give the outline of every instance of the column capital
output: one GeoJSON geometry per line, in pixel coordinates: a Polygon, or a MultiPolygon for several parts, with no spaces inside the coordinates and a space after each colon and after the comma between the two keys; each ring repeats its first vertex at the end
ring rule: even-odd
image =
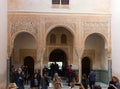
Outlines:
{"type": "Polygon", "coordinates": [[[110,60],[112,58],[112,54],[111,49],[107,49],[107,56],[110,60]]]}
{"type": "Polygon", "coordinates": [[[41,60],[41,56],[42,58],[44,54],[46,49],[45,47],[41,47],[37,49],[37,58],[39,62],[41,60]]]}
{"type": "Polygon", "coordinates": [[[76,47],[72,49],[74,50],[76,55],[77,55],[78,58],[81,58],[83,54],[84,50],[84,48],[76,47]]]}

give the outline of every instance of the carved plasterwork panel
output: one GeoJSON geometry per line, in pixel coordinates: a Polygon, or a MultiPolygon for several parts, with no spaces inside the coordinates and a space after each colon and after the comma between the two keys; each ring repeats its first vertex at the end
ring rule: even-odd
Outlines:
{"type": "Polygon", "coordinates": [[[27,32],[31,34],[36,40],[37,41],[38,34],[37,36],[38,32],[38,29],[39,21],[38,17],[25,15],[9,15],[8,20],[9,20],[8,23],[8,34],[9,42],[8,40],[9,45],[8,48],[9,46],[8,53],[10,56],[13,48],[14,42],[14,40],[19,33],[23,32],[27,32]]]}
{"type": "Polygon", "coordinates": [[[111,21],[109,15],[108,17],[106,16],[96,16],[92,17],[88,16],[89,17],[83,17],[82,20],[82,27],[84,31],[84,42],[86,39],[90,34],[97,33],[102,35],[104,40],[105,40],[105,48],[108,48],[109,47],[111,38],[109,38],[110,32],[110,25],[111,21]]]}
{"type": "Polygon", "coordinates": [[[110,15],[92,14],[64,14],[57,14],[51,13],[53,14],[47,13],[12,13],[13,14],[8,14],[8,44],[9,42],[8,46],[9,52],[10,54],[12,52],[13,44],[15,38],[18,33],[23,32],[28,32],[33,35],[38,42],[38,44],[42,44],[36,49],[41,50],[44,46],[44,48],[46,47],[45,40],[48,34],[53,28],[61,26],[64,27],[70,31],[73,35],[75,44],[73,44],[73,47],[75,47],[77,46],[80,50],[82,47],[84,51],[84,44],[86,39],[90,34],[95,33],[99,33],[104,36],[106,43],[106,49],[110,49],[111,51],[111,28],[110,26],[111,22],[110,15]]]}
{"type": "Polygon", "coordinates": [[[84,18],[82,22],[82,26],[84,30],[85,33],[90,32],[96,32],[94,31],[98,32],[101,32],[105,34],[108,33],[110,21],[108,17],[104,17],[100,16],[102,17],[99,16],[97,17],[90,17],[92,18],[88,17],[84,18]],[[87,18],[89,19],[86,19],[87,18]]]}
{"type": "Polygon", "coordinates": [[[46,33],[47,35],[49,31],[50,32],[53,28],[60,26],[67,28],[71,33],[72,31],[72,34],[75,34],[76,26],[76,24],[75,23],[71,23],[61,22],[52,22],[50,23],[46,23],[45,26],[46,33]]]}
{"type": "Polygon", "coordinates": [[[59,15],[49,15],[45,16],[45,22],[76,22],[78,20],[78,16],[66,15],[62,14],[64,15],[60,14],[62,15],[57,16],[59,15]]]}
{"type": "Polygon", "coordinates": [[[9,19],[10,23],[9,21],[10,24],[8,25],[11,25],[9,29],[10,31],[11,36],[12,36],[17,32],[23,31],[32,33],[35,38],[38,31],[37,30],[39,29],[37,29],[39,21],[37,20],[38,19],[33,16],[23,16],[25,15],[18,16],[20,15],[16,16],[12,15],[14,16],[9,16],[10,21],[9,19]]]}

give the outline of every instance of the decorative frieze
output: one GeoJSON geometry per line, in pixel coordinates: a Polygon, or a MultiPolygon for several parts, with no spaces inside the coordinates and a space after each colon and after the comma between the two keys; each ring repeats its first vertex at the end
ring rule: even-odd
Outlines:
{"type": "Polygon", "coordinates": [[[83,24],[82,25],[84,30],[107,30],[108,28],[108,22],[83,22],[83,24]]]}

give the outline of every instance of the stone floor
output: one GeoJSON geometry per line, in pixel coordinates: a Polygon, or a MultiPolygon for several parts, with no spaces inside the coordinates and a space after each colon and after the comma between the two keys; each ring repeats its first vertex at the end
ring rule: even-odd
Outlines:
{"type": "MultiPolygon", "coordinates": [[[[67,83],[64,81],[62,81],[62,89],[71,89],[68,85],[67,87],[67,83]]],[[[105,84],[100,82],[96,82],[96,84],[101,86],[102,88],[103,89],[107,89],[107,86],[109,86],[105,84]]],[[[49,85],[49,89],[53,89],[53,87],[52,80],[49,85]]],[[[30,85],[25,85],[25,89],[30,89],[30,85]]],[[[76,87],[72,88],[73,89],[79,89],[79,86],[74,86],[76,87]]]]}
{"type": "MultiPolygon", "coordinates": [[[[67,81],[66,78],[62,78],[62,89],[71,89],[69,85],[68,87],[68,83],[65,81],[67,81]]],[[[102,88],[103,89],[107,89],[108,85],[100,82],[96,82],[96,84],[101,86],[102,88]]],[[[52,79],[49,84],[49,89],[53,89],[53,86],[52,79]]],[[[25,85],[25,89],[30,89],[30,85],[25,85]]],[[[72,88],[73,89],[79,89],[79,86],[74,86],[76,87],[72,88]]],[[[50,77],[50,79],[51,79],[51,78],[50,77]]],[[[89,88],[88,87],[88,89],[89,89],[89,88]]]]}

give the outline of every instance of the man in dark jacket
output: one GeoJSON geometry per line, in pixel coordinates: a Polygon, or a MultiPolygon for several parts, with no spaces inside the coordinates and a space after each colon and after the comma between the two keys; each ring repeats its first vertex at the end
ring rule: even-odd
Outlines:
{"type": "Polygon", "coordinates": [[[89,81],[90,89],[93,89],[94,84],[95,86],[96,75],[94,71],[91,71],[89,75],[89,81]]]}

